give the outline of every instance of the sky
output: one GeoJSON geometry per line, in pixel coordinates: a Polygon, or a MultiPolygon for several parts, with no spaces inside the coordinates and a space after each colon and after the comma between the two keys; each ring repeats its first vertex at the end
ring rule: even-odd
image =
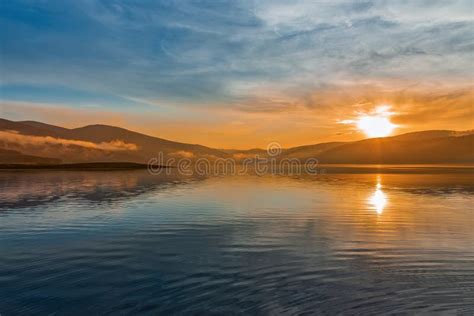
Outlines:
{"type": "Polygon", "coordinates": [[[344,141],[362,139],[369,136],[360,129],[361,118],[380,114],[380,108],[393,127],[393,134],[430,129],[468,130],[474,128],[474,0],[438,1],[434,0],[366,1],[227,1],[211,0],[189,1],[42,1],[0,1],[0,117],[13,120],[35,120],[67,127],[78,127],[90,124],[111,124],[167,139],[222,148],[243,148],[264,147],[268,142],[277,141],[285,147],[331,141],[344,141]]]}

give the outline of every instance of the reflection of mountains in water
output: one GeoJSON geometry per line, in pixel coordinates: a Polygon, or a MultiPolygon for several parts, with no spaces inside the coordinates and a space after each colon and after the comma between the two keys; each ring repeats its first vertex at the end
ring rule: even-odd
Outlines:
{"type": "MultiPolygon", "coordinates": [[[[17,209],[33,207],[59,202],[63,198],[87,201],[95,205],[121,202],[143,194],[173,190],[181,186],[210,178],[193,176],[184,176],[174,169],[169,170],[158,175],[150,175],[147,171],[141,170],[117,171],[97,171],[93,172],[77,171],[64,171],[4,172],[0,173],[0,210],[17,209]]],[[[267,175],[261,176],[250,173],[246,175],[234,176],[234,178],[254,177],[254,181],[276,182],[285,181],[308,182],[308,185],[337,186],[341,190],[349,190],[357,186],[371,188],[379,182],[382,186],[384,191],[402,191],[415,194],[428,195],[474,194],[474,182],[471,174],[375,174],[371,173],[310,175],[267,175]]]]}
{"type": "Polygon", "coordinates": [[[93,172],[77,171],[45,171],[23,172],[6,172],[0,173],[0,210],[33,207],[56,202],[62,198],[75,199],[90,202],[95,205],[103,203],[114,203],[132,198],[149,192],[166,190],[174,186],[192,181],[192,179],[181,176],[176,172],[164,173],[159,176],[153,176],[142,170],[132,170],[130,171],[97,171],[93,172]]]}

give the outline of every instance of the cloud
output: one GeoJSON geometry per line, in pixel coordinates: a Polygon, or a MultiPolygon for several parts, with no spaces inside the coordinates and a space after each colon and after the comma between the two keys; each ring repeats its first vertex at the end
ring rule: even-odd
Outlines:
{"type": "Polygon", "coordinates": [[[341,128],[337,121],[354,119],[358,111],[369,111],[380,103],[391,103],[396,114],[392,118],[395,123],[414,129],[433,128],[467,128],[472,125],[472,83],[474,79],[472,56],[474,46],[472,0],[436,1],[355,1],[343,0],[325,1],[299,0],[290,2],[275,0],[218,2],[210,0],[196,1],[147,2],[112,1],[35,2],[20,0],[1,2],[0,7],[0,66],[1,70],[0,99],[10,104],[0,107],[0,114],[8,118],[34,119],[76,127],[92,123],[117,125],[171,139],[214,146],[247,147],[260,140],[259,147],[276,137],[290,145],[333,139],[334,134],[358,137],[341,128]]]}
{"type": "Polygon", "coordinates": [[[195,155],[191,152],[187,151],[179,151],[171,153],[168,155],[172,157],[185,158],[193,158],[194,156],[195,155]]]}
{"type": "Polygon", "coordinates": [[[463,85],[447,83],[408,85],[401,81],[394,80],[386,82],[370,82],[359,84],[321,85],[310,91],[303,89],[280,89],[276,87],[252,91],[252,97],[242,98],[230,107],[203,105],[186,107],[179,112],[158,115],[151,109],[137,113],[130,111],[106,111],[98,109],[76,109],[66,106],[11,102],[0,103],[0,116],[20,120],[38,119],[50,124],[71,127],[79,127],[92,123],[99,123],[117,126],[166,139],[188,143],[205,145],[216,148],[245,148],[264,147],[271,141],[276,140],[286,147],[330,141],[341,141],[361,139],[366,136],[353,130],[351,125],[337,124],[344,120],[357,120],[360,113],[369,113],[380,104],[390,104],[394,113],[391,117],[392,122],[398,126],[396,133],[400,133],[431,129],[444,129],[461,130],[472,129],[474,87],[468,83],[463,85]]]}
{"type": "Polygon", "coordinates": [[[285,1],[237,1],[222,3],[212,1],[146,2],[133,3],[115,0],[106,2],[94,1],[68,3],[56,2],[41,2],[33,5],[29,2],[17,1],[2,4],[0,31],[2,46],[2,82],[10,83],[62,85],[93,93],[90,98],[110,103],[114,96],[171,102],[179,106],[209,104],[231,106],[248,95],[246,89],[234,89],[244,83],[252,87],[275,86],[287,89],[304,86],[310,91],[322,84],[339,84],[343,81],[380,80],[397,78],[412,82],[442,80],[464,80],[473,78],[474,67],[470,53],[474,47],[472,9],[472,1],[429,2],[397,1],[298,1],[289,3],[285,1]],[[22,13],[28,8],[28,16],[22,13]]]}
{"type": "Polygon", "coordinates": [[[77,146],[92,149],[111,151],[135,151],[139,148],[134,144],[130,143],[126,143],[120,140],[116,140],[109,142],[94,143],[86,141],[56,138],[48,136],[36,136],[19,134],[17,131],[0,131],[0,138],[2,142],[18,144],[22,146],[28,145],[39,146],[50,145],[73,146],[77,146]]]}

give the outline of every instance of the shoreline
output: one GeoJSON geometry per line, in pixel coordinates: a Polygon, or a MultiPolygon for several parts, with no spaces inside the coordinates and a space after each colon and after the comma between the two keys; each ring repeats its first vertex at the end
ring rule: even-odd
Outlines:
{"type": "MultiPolygon", "coordinates": [[[[359,173],[364,174],[386,173],[403,174],[411,174],[464,173],[469,174],[474,173],[474,164],[381,164],[321,164],[316,167],[318,175],[331,174],[355,174],[359,173]]],[[[123,162],[97,162],[95,163],[81,163],[59,164],[0,164],[0,171],[31,170],[38,170],[91,171],[109,171],[132,170],[148,170],[148,164],[123,162]]],[[[160,165],[153,167],[159,169],[176,169],[175,166],[160,165]]],[[[285,170],[280,170],[276,173],[284,172],[285,174],[285,170]]],[[[252,174],[252,169],[247,170],[252,174]]]]}
{"type": "MultiPolygon", "coordinates": [[[[149,165],[145,164],[136,163],[120,162],[98,162],[96,163],[81,163],[59,164],[0,164],[0,170],[82,170],[86,171],[91,170],[102,170],[100,171],[109,170],[126,170],[147,169],[149,165]]],[[[157,168],[171,168],[173,167],[167,166],[154,166],[157,168]]]]}

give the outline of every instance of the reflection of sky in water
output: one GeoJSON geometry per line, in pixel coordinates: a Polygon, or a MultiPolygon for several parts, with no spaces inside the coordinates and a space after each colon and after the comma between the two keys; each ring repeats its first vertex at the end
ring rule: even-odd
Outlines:
{"type": "Polygon", "coordinates": [[[23,311],[27,314],[71,314],[87,304],[93,313],[104,314],[119,310],[138,315],[141,309],[163,314],[210,313],[285,314],[292,310],[295,314],[317,310],[331,314],[348,313],[357,307],[361,313],[455,311],[469,300],[474,287],[473,251],[472,182],[470,175],[353,175],[335,174],[313,177],[254,176],[205,178],[153,177],[141,172],[78,172],[0,173],[0,310],[6,314],[23,311]]]}

